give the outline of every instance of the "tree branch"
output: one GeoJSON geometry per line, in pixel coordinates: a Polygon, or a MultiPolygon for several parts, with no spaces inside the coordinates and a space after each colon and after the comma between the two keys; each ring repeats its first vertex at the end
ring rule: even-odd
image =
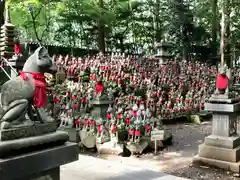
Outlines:
{"type": "Polygon", "coordinates": [[[41,7],[39,8],[37,14],[36,12],[35,16],[32,10],[30,10],[31,15],[34,20],[36,20],[37,17],[41,12],[43,6],[39,6],[41,7]]]}
{"type": "Polygon", "coordinates": [[[51,23],[51,20],[48,20],[42,33],[41,38],[41,42],[43,38],[45,33],[47,32],[51,23]]]}
{"type": "Polygon", "coordinates": [[[33,24],[34,31],[36,38],[39,42],[41,42],[41,38],[40,40],[37,30],[36,23],[36,19],[37,17],[40,13],[42,9],[42,6],[39,7],[41,8],[39,8],[37,13],[34,15],[33,10],[29,9],[33,24]]]}

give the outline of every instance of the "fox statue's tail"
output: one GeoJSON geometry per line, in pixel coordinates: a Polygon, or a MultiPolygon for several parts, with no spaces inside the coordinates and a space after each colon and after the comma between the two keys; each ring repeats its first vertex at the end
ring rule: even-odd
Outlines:
{"type": "MultiPolygon", "coordinates": [[[[3,66],[3,64],[7,65],[8,66],[13,70],[11,71],[17,74],[15,75],[19,74],[17,72],[11,65],[6,58],[0,56],[0,67],[1,69],[9,79],[10,80],[11,78],[12,80],[11,75],[9,75],[3,66]]],[[[2,103],[2,95],[0,92],[0,119],[2,119],[2,117],[4,114],[4,109],[2,103]]],[[[0,89],[1,91],[1,87],[0,85],[0,89]]]]}

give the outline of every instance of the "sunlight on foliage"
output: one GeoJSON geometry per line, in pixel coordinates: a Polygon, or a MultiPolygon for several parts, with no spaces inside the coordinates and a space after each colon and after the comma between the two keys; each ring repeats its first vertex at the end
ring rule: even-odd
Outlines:
{"type": "MultiPolygon", "coordinates": [[[[67,0],[7,0],[10,7],[12,23],[18,28],[21,33],[21,38],[36,40],[36,33],[45,41],[51,43],[88,48],[96,48],[100,38],[99,34],[105,35],[101,41],[105,40],[106,49],[117,49],[124,52],[127,49],[131,51],[140,45],[148,47],[145,51],[153,52],[154,44],[158,42],[166,42],[172,46],[172,52],[177,55],[181,56],[185,53],[190,54],[210,54],[209,49],[212,45],[212,38],[213,34],[212,29],[216,28],[216,41],[215,46],[219,49],[220,12],[221,2],[218,0],[216,5],[213,0],[192,0],[183,2],[179,0],[84,0],[75,0],[71,1],[67,0]],[[212,26],[213,18],[212,9],[217,7],[216,18],[216,25],[212,26]],[[38,14],[35,19],[36,31],[33,26],[33,20],[31,16],[30,11],[34,14],[38,14]]],[[[240,45],[240,3],[230,5],[231,42],[233,47],[240,45]]]]}

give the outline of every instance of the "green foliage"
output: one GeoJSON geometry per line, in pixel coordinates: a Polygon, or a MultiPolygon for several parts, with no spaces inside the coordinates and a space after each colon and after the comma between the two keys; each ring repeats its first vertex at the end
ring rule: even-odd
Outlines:
{"type": "MultiPolygon", "coordinates": [[[[201,55],[202,53],[206,54],[210,54],[207,49],[212,45],[212,37],[213,21],[212,17],[213,0],[169,0],[99,0],[77,0],[73,1],[65,0],[8,0],[7,2],[10,6],[12,22],[16,25],[21,33],[21,37],[25,39],[41,40],[48,43],[90,48],[99,48],[100,44],[105,44],[107,50],[119,50],[124,51],[133,49],[138,45],[143,45],[147,47],[146,51],[152,51],[156,42],[164,41],[172,45],[173,53],[179,57],[190,58],[194,54],[201,55]],[[98,42],[105,41],[101,43],[98,42]]],[[[239,3],[232,4],[228,4],[231,12],[230,19],[231,28],[230,39],[231,44],[234,48],[239,44],[240,34],[240,12],[239,3]]],[[[220,1],[218,1],[216,20],[217,24],[215,28],[217,32],[217,38],[216,42],[219,42],[220,22],[220,1]]],[[[219,49],[219,43],[214,45],[219,49]]]]}

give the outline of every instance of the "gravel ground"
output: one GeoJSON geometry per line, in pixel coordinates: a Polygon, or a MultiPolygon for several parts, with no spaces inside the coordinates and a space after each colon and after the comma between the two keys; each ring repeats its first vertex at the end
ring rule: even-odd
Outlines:
{"type": "Polygon", "coordinates": [[[228,172],[222,170],[210,168],[202,166],[198,167],[192,165],[192,157],[196,155],[198,150],[198,145],[204,142],[204,138],[211,133],[211,122],[206,122],[200,125],[190,124],[167,125],[167,129],[173,134],[173,144],[162,151],[156,156],[151,153],[147,153],[138,158],[132,157],[123,157],[111,155],[101,155],[100,158],[117,161],[119,161],[124,164],[134,166],[139,166],[156,171],[165,172],[176,176],[188,178],[194,180],[210,180],[214,179],[225,180],[235,180],[239,179],[240,175],[236,173],[228,172]]]}
{"type": "Polygon", "coordinates": [[[228,172],[223,170],[210,168],[203,166],[195,166],[191,164],[191,157],[192,157],[197,154],[198,149],[198,145],[204,142],[204,138],[211,133],[211,122],[206,122],[201,125],[186,124],[178,125],[173,125],[169,126],[169,128],[173,134],[173,146],[169,147],[168,149],[172,152],[181,152],[181,153],[185,158],[186,156],[186,161],[181,163],[182,167],[172,169],[170,164],[169,168],[166,168],[164,171],[170,174],[177,176],[188,178],[194,180],[210,180],[214,179],[225,180],[239,180],[240,178],[239,174],[237,173],[228,172]]]}

